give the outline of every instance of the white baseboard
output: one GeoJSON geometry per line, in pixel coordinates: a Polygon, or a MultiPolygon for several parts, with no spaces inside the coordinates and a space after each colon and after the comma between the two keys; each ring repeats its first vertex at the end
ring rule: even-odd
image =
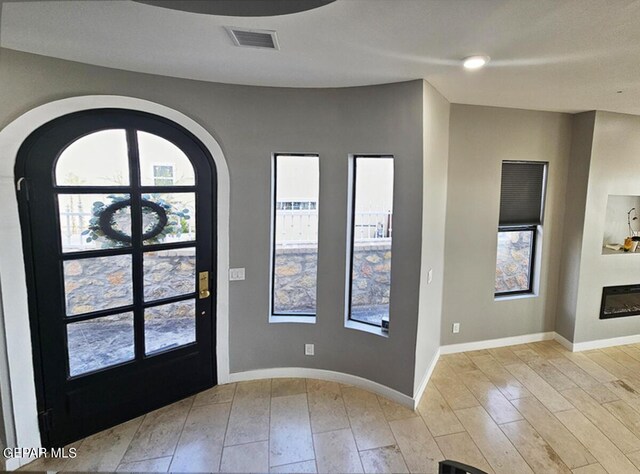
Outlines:
{"type": "Polygon", "coordinates": [[[621,345],[640,343],[640,334],[636,334],[634,335],[617,337],[576,343],[572,343],[572,350],[576,352],[603,348],[621,345]]]}
{"type": "Polygon", "coordinates": [[[453,344],[441,346],[440,350],[440,354],[449,354],[470,351],[494,348],[528,343],[554,339],[556,332],[543,332],[541,333],[537,333],[518,336],[495,339],[465,343],[453,344]]]}
{"type": "Polygon", "coordinates": [[[555,333],[554,339],[564,347],[570,351],[575,352],[574,344],[570,341],[561,335],[557,333],[555,333]]]}
{"type": "Polygon", "coordinates": [[[604,348],[622,345],[640,343],[640,334],[603,339],[575,343],[568,340],[556,332],[554,339],[570,351],[575,352],[604,348]]]}
{"type": "MultiPolygon", "coordinates": [[[[289,367],[264,369],[233,373],[229,374],[229,382],[236,382],[270,378],[312,378],[331,381],[353,385],[378,394],[405,406],[415,410],[424,392],[439,359],[440,355],[508,346],[550,340],[555,340],[572,352],[595,349],[627,344],[640,343],[640,334],[578,343],[573,343],[556,332],[543,332],[517,336],[441,346],[436,353],[413,396],[406,395],[396,390],[373,381],[354,375],[322,369],[289,367]]],[[[9,471],[9,463],[6,467],[9,471]]]]}
{"type": "Polygon", "coordinates": [[[322,369],[290,367],[286,368],[274,368],[254,370],[242,372],[229,373],[229,382],[237,382],[269,378],[313,378],[317,379],[337,382],[345,384],[353,385],[378,394],[409,408],[414,409],[414,399],[410,396],[391,388],[373,381],[354,375],[322,369]]]}
{"type": "Polygon", "coordinates": [[[424,392],[439,359],[440,355],[501,347],[550,340],[555,340],[572,352],[636,343],[640,343],[640,335],[635,335],[577,343],[573,343],[556,332],[543,332],[517,336],[441,346],[436,353],[413,396],[413,398],[396,390],[373,381],[349,374],[327,370],[297,367],[264,369],[233,373],[229,374],[229,382],[236,382],[270,378],[312,378],[338,382],[353,385],[371,391],[394,401],[415,410],[424,392]]]}
{"type": "Polygon", "coordinates": [[[487,349],[554,339],[567,349],[573,352],[577,352],[629,344],[640,343],[640,334],[575,343],[570,341],[561,335],[555,332],[546,332],[505,338],[457,344],[448,345],[440,347],[440,354],[449,354],[476,350],[487,349]]]}
{"type": "Polygon", "coordinates": [[[440,356],[440,349],[438,349],[435,354],[421,382],[417,390],[415,391],[413,399],[413,410],[417,409],[417,407],[422,397],[440,356]]]}

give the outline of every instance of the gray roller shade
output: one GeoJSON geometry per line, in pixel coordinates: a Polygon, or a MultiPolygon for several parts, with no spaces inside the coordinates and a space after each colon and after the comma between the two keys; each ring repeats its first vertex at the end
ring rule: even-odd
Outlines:
{"type": "Polygon", "coordinates": [[[499,226],[518,225],[534,225],[541,224],[542,216],[545,169],[546,163],[538,162],[503,162],[502,169],[500,211],[499,226]]]}

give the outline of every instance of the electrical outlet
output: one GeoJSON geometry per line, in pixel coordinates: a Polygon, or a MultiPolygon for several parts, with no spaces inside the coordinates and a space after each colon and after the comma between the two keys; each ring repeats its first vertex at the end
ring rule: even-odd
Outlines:
{"type": "Polygon", "coordinates": [[[240,281],[245,280],[245,268],[231,268],[229,271],[229,277],[230,281],[240,281]]]}
{"type": "Polygon", "coordinates": [[[314,356],[314,344],[305,344],[305,355],[310,356],[314,356]]]}
{"type": "Polygon", "coordinates": [[[452,331],[455,335],[456,334],[460,332],[460,323],[453,323],[452,327],[452,331]]]}
{"type": "Polygon", "coordinates": [[[431,269],[428,270],[427,283],[430,284],[432,282],[433,278],[433,270],[431,269]]]}

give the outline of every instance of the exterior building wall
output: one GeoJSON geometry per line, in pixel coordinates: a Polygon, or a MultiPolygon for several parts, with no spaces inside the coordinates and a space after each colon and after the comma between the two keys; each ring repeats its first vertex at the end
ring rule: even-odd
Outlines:
{"type": "MultiPolygon", "coordinates": [[[[316,300],[317,247],[308,245],[298,246],[276,249],[276,265],[275,276],[277,289],[274,294],[274,306],[277,312],[279,307],[301,312],[315,312],[316,300]]],[[[372,307],[389,304],[391,261],[391,241],[360,244],[355,247],[354,258],[353,287],[352,300],[354,306],[368,306],[372,307]]]]}

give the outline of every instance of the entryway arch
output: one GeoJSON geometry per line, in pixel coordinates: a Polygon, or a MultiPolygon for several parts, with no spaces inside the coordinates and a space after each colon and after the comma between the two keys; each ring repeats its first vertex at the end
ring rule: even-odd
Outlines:
{"type": "MultiPolygon", "coordinates": [[[[207,149],[214,161],[217,173],[217,257],[216,346],[218,383],[227,383],[229,375],[228,336],[228,280],[227,275],[229,264],[229,171],[223,152],[217,140],[202,126],[181,112],[153,102],[136,98],[117,96],[96,95],[69,98],[45,104],[28,111],[0,131],[0,203],[0,220],[3,224],[0,230],[0,289],[2,293],[2,312],[3,336],[6,347],[6,360],[0,362],[8,372],[5,376],[3,410],[8,443],[24,448],[40,446],[40,437],[38,425],[27,301],[27,293],[20,227],[15,187],[20,184],[20,176],[14,176],[14,167],[19,148],[25,140],[34,130],[55,119],[72,113],[96,109],[121,109],[144,112],[163,117],[183,127],[195,136],[207,149]]],[[[9,461],[6,467],[15,469],[19,463],[9,461]]]]}

